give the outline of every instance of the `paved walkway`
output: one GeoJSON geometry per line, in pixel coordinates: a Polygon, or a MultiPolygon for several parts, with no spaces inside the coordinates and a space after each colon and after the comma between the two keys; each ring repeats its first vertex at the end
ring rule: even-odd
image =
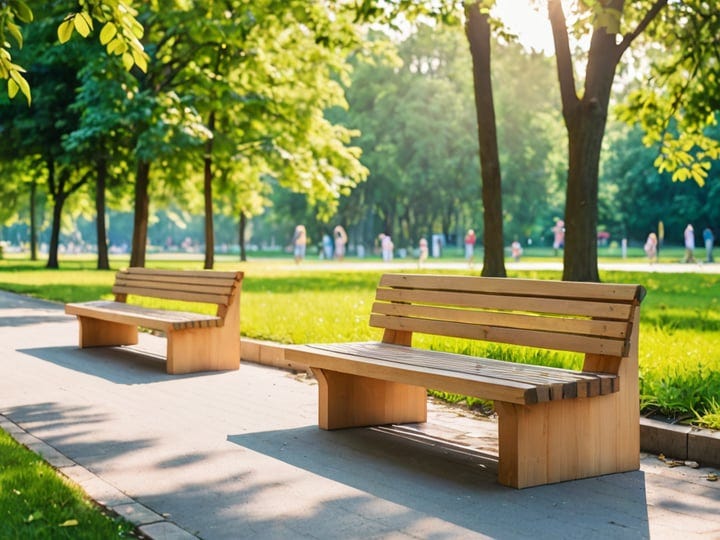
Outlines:
{"type": "Polygon", "coordinates": [[[316,429],[317,388],[311,380],[268,367],[244,363],[238,372],[169,376],[163,370],[163,339],[145,335],[138,349],[77,349],[77,323],[56,305],[0,291],[0,426],[37,451],[85,488],[92,497],[139,524],[153,538],[255,539],[478,538],[519,539],[595,538],[660,539],[720,538],[720,482],[707,482],[708,469],[669,468],[652,455],[643,456],[641,471],[521,490],[508,489],[496,483],[496,460],[487,450],[494,443],[493,423],[464,417],[447,408],[433,405],[428,425],[326,432],[316,429]]]}

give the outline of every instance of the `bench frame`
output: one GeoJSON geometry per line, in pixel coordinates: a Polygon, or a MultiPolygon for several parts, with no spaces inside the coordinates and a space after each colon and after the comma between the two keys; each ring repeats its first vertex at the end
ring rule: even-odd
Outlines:
{"type": "MultiPolygon", "coordinates": [[[[384,328],[382,343],[355,344],[321,345],[291,346],[286,351],[286,360],[310,366],[319,383],[319,428],[330,429],[388,424],[423,422],[427,420],[427,388],[493,399],[498,417],[499,455],[498,478],[503,485],[520,488],[639,469],[639,423],[638,335],[640,304],[646,292],[641,286],[455,276],[385,274],[381,279],[371,317],[371,326],[384,328]],[[579,385],[576,395],[564,396],[552,386],[549,399],[533,402],[524,385],[497,384],[486,378],[446,371],[413,362],[418,350],[411,347],[413,331],[471,338],[551,349],[584,352],[583,375],[598,375],[599,386],[579,385]],[[464,323],[436,323],[429,314],[436,312],[437,305],[423,306],[428,318],[412,319],[408,308],[424,291],[410,290],[416,284],[427,289],[426,295],[452,296],[459,305],[465,302],[459,288],[474,289],[499,296],[514,294],[511,302],[529,305],[557,304],[557,310],[570,314],[576,306],[591,305],[590,312],[602,308],[605,312],[624,311],[618,321],[599,320],[591,316],[576,325],[587,324],[616,335],[614,340],[595,335],[565,335],[562,328],[553,329],[558,333],[536,330],[534,320],[520,314],[522,328],[497,328],[486,322],[472,327],[464,323]],[[383,352],[395,346],[403,363],[388,362],[376,355],[378,346],[383,352]],[[347,353],[342,350],[349,345],[355,347],[347,353]],[[600,386],[605,391],[586,391],[600,386]]],[[[453,317],[465,317],[465,308],[454,311],[453,317]]],[[[504,318],[495,311],[488,316],[492,320],[504,318]]],[[[542,312],[542,307],[528,307],[527,311],[542,312]]],[[[566,324],[564,319],[554,319],[559,327],[566,324]]],[[[423,356],[447,354],[423,351],[423,356]]]]}
{"type": "Polygon", "coordinates": [[[131,345],[138,344],[138,327],[161,331],[167,337],[166,370],[172,374],[221,370],[238,370],[240,362],[240,294],[243,272],[233,272],[166,270],[139,268],[128,268],[117,272],[112,291],[116,297],[114,302],[100,301],[66,304],[65,313],[77,316],[79,324],[79,344],[80,348],[131,345]],[[215,316],[162,309],[151,309],[127,303],[128,296],[146,297],[213,304],[217,306],[215,316]]]}

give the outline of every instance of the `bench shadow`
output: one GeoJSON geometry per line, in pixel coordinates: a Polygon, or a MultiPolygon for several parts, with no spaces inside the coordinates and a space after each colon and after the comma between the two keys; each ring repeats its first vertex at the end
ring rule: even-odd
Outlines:
{"type": "Polygon", "coordinates": [[[424,433],[419,426],[406,425],[324,431],[314,426],[227,436],[230,442],[299,468],[417,511],[496,538],[538,537],[538,526],[544,531],[543,538],[555,527],[562,527],[562,537],[650,538],[644,473],[640,471],[518,490],[500,485],[497,481],[497,456],[424,433]],[[583,523],[588,518],[596,528],[590,535],[583,523]],[[521,512],[523,524],[517,523],[521,512]]]}
{"type": "Polygon", "coordinates": [[[164,356],[145,350],[129,346],[117,347],[98,347],[83,349],[73,346],[57,346],[22,349],[18,349],[18,352],[79,372],[98,377],[117,384],[130,385],[147,384],[170,380],[175,380],[223,372],[204,372],[176,375],[167,374],[164,356]]]}

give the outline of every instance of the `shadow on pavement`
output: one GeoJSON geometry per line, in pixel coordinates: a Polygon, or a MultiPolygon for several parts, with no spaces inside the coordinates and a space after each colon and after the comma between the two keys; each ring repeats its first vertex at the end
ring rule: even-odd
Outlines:
{"type": "Polygon", "coordinates": [[[438,516],[459,526],[496,538],[650,538],[644,474],[640,471],[520,490],[505,487],[497,483],[497,458],[487,453],[395,426],[327,431],[312,427],[234,435],[227,437],[232,443],[424,514],[438,516]]]}
{"type": "Polygon", "coordinates": [[[223,372],[205,372],[182,375],[171,375],[166,373],[165,358],[154,353],[130,347],[104,347],[81,349],[74,347],[44,347],[24,349],[19,349],[18,352],[67,368],[101,378],[117,384],[130,385],[147,384],[193,377],[223,372]]]}

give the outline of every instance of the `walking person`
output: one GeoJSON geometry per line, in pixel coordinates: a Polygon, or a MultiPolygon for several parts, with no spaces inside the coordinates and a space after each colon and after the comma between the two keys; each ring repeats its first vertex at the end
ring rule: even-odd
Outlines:
{"type": "Polygon", "coordinates": [[[466,234],[464,239],[465,249],[465,258],[470,266],[472,266],[474,261],[474,248],[476,241],[476,235],[473,229],[469,229],[466,234]]]}
{"type": "Polygon", "coordinates": [[[347,234],[345,230],[341,225],[337,225],[334,229],[333,233],[334,239],[335,256],[338,260],[342,261],[344,259],[348,238],[347,234]]]}
{"type": "Polygon", "coordinates": [[[685,257],[684,262],[689,263],[696,262],[694,256],[695,242],[694,229],[692,224],[688,224],[684,232],[685,257]]]}
{"type": "Polygon", "coordinates": [[[648,236],[646,242],[644,246],[644,250],[651,264],[657,262],[657,251],[658,241],[656,233],[652,232],[648,236]]]}
{"type": "Polygon", "coordinates": [[[712,252],[714,244],[714,235],[712,230],[710,227],[706,227],[703,232],[703,236],[706,253],[706,258],[705,262],[710,263],[714,262],[713,256],[712,252]]]}
{"type": "Polygon", "coordinates": [[[304,259],[306,251],[307,237],[306,230],[304,225],[297,225],[295,229],[294,234],[292,239],[294,259],[297,265],[304,259]]]}

